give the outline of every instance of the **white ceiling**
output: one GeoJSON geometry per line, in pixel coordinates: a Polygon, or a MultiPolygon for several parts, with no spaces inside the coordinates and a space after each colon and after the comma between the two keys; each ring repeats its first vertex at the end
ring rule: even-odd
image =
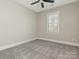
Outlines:
{"type": "Polygon", "coordinates": [[[29,5],[32,3],[38,0],[14,0],[17,2],[29,8],[30,9],[36,11],[34,12],[38,12],[42,11],[56,7],[62,5],[74,2],[79,1],[77,0],[55,0],[55,3],[54,4],[50,3],[45,3],[47,2],[44,3],[45,7],[46,8],[42,8],[40,4],[41,3],[38,3],[34,5],[29,5]]]}

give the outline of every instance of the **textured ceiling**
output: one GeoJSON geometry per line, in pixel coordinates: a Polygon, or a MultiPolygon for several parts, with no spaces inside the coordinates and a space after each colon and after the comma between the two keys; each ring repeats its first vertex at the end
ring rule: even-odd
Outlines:
{"type": "Polygon", "coordinates": [[[34,5],[29,5],[32,3],[38,0],[13,0],[25,6],[30,9],[36,11],[34,12],[39,12],[49,9],[59,6],[66,4],[67,4],[78,1],[79,0],[55,0],[55,3],[54,4],[50,3],[48,3],[44,2],[45,8],[42,8],[40,4],[41,2],[38,3],[34,5]]]}

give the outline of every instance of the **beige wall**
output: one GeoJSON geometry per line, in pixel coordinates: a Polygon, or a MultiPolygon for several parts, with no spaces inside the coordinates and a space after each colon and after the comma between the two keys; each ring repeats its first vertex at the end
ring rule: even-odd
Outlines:
{"type": "Polygon", "coordinates": [[[3,46],[12,44],[17,43],[17,42],[26,40],[32,38],[36,37],[36,32],[38,33],[38,37],[43,38],[51,39],[56,40],[71,41],[69,42],[74,41],[72,42],[79,41],[79,36],[78,38],[79,32],[78,33],[79,27],[78,29],[79,25],[78,27],[79,17],[79,3],[75,3],[67,5],[60,7],[55,8],[44,12],[38,13],[38,14],[34,12],[19,4],[11,0],[0,0],[0,47],[3,46]],[[60,13],[60,21],[59,28],[60,30],[58,34],[54,34],[52,33],[53,34],[48,33],[46,29],[47,29],[47,17],[46,17],[48,13],[51,13],[55,11],[59,11],[60,13]],[[36,27],[37,25],[37,29],[36,31],[36,27]],[[36,19],[37,16],[37,21],[36,19]]]}
{"type": "Polygon", "coordinates": [[[17,42],[26,40],[31,38],[36,37],[36,13],[34,13],[34,12],[19,4],[11,0],[0,0],[0,47],[3,46],[12,44],[17,43],[17,42]]]}
{"type": "Polygon", "coordinates": [[[79,42],[79,2],[75,2],[77,3],[74,3],[66,5],[60,7],[54,8],[50,10],[45,11],[38,14],[38,19],[39,17],[38,22],[38,37],[43,38],[55,40],[65,41],[72,42],[79,42]],[[47,15],[48,13],[52,13],[56,11],[59,11],[60,13],[59,17],[60,15],[59,20],[59,33],[58,34],[50,33],[47,32],[47,15]]]}

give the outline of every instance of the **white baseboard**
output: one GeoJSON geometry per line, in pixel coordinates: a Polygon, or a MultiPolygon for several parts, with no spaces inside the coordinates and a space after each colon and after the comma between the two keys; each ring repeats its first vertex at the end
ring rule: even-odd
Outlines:
{"type": "Polygon", "coordinates": [[[23,44],[29,42],[33,40],[36,40],[38,38],[33,38],[20,42],[9,45],[1,47],[0,46],[0,51],[10,48],[23,44]]]}
{"type": "Polygon", "coordinates": [[[68,42],[55,40],[51,39],[41,38],[37,38],[39,39],[49,41],[62,44],[69,45],[77,47],[79,47],[79,44],[77,43],[68,42]]]}
{"type": "Polygon", "coordinates": [[[0,51],[10,48],[23,44],[34,40],[39,39],[49,41],[57,43],[69,45],[77,47],[79,47],[79,44],[75,43],[62,41],[55,40],[43,38],[36,37],[38,38],[33,38],[20,42],[9,45],[1,47],[0,46],[0,51]]]}

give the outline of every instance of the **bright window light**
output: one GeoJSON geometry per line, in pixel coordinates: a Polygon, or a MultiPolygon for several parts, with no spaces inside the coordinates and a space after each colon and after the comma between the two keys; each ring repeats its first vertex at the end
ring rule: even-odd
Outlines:
{"type": "Polygon", "coordinates": [[[52,32],[56,33],[59,32],[59,12],[55,12],[48,15],[48,32],[52,32]]]}

